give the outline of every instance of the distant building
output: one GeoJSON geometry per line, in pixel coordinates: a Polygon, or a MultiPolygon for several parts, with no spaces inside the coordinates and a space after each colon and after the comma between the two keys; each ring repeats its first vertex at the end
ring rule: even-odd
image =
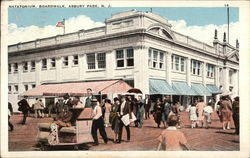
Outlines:
{"type": "Polygon", "coordinates": [[[228,93],[236,97],[239,93],[239,51],[238,42],[235,48],[227,42],[225,36],[223,42],[219,42],[216,31],[213,46],[203,43],[192,38],[171,30],[171,25],[168,20],[155,13],[137,11],[133,10],[131,11],[126,11],[115,14],[105,20],[105,26],[76,32],[32,41],[9,45],[8,49],[9,63],[8,67],[9,75],[8,88],[9,92],[9,101],[14,105],[14,111],[17,111],[17,107],[18,95],[33,88],[44,83],[53,83],[96,80],[101,80],[122,79],[134,87],[141,89],[144,94],[151,94],[153,98],[158,94],[168,94],[173,95],[173,99],[177,99],[185,106],[199,96],[204,97],[205,101],[212,97],[219,99],[217,94],[224,93],[228,93]]]}

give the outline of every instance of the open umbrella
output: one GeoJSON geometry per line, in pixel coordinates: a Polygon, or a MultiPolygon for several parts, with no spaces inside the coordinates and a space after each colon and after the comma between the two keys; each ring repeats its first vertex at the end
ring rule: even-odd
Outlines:
{"type": "Polygon", "coordinates": [[[130,89],[126,92],[131,93],[138,93],[142,94],[142,91],[140,89],[136,88],[131,88],[133,89],[130,89]]]}

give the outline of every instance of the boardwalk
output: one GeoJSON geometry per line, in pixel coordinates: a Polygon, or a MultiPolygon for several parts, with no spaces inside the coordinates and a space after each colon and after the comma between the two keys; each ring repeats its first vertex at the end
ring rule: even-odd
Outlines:
{"type": "MultiPolygon", "coordinates": [[[[188,120],[188,113],[182,111],[181,115],[181,119],[184,120],[181,129],[184,133],[192,150],[199,151],[235,151],[239,150],[239,136],[234,134],[234,127],[232,123],[232,129],[224,131],[221,128],[221,124],[215,112],[212,117],[213,124],[212,122],[211,128],[207,129],[202,128],[190,129],[190,123],[188,120]]],[[[123,142],[120,144],[115,144],[111,141],[108,142],[108,144],[104,144],[100,137],[100,146],[92,146],[88,144],[84,146],[89,150],[152,150],[156,150],[157,142],[156,138],[161,132],[164,128],[157,128],[151,115],[151,120],[145,120],[143,128],[136,128],[131,125],[131,141],[127,143],[128,142],[123,142]]],[[[21,151],[40,150],[36,145],[36,138],[38,130],[37,128],[37,124],[43,122],[50,122],[53,120],[51,118],[37,119],[29,117],[27,120],[27,125],[22,125],[18,123],[22,119],[22,115],[16,115],[11,118],[11,122],[13,122],[15,127],[14,131],[9,133],[9,151],[21,151]]],[[[110,128],[106,128],[107,133],[109,138],[113,138],[113,136],[110,128]]],[[[123,139],[126,139],[126,133],[124,128],[123,139]]],[[[65,150],[73,150],[73,148],[66,148],[65,150]]],[[[83,149],[86,150],[86,148],[83,149]]]]}

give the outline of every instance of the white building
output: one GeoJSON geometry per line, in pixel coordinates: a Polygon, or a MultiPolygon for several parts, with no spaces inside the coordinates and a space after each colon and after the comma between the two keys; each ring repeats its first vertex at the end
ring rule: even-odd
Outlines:
{"type": "Polygon", "coordinates": [[[149,12],[133,11],[126,11],[115,14],[105,20],[105,26],[76,32],[12,45],[8,46],[9,62],[9,100],[12,104],[15,112],[17,108],[18,95],[24,92],[44,83],[53,83],[96,80],[122,79],[131,85],[142,90],[143,94],[174,94],[173,99],[180,99],[181,103],[186,106],[192,97],[190,96],[215,96],[219,93],[229,93],[233,96],[238,96],[239,66],[239,56],[238,41],[235,47],[231,46],[225,39],[221,43],[217,38],[216,32],[213,46],[203,43],[192,38],[171,30],[171,25],[168,20],[154,13],[149,12]]]}

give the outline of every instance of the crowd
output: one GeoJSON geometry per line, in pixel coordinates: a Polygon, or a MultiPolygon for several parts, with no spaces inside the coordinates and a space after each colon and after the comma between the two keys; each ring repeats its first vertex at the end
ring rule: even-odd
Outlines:
{"type": "MultiPolygon", "coordinates": [[[[48,108],[48,115],[50,115],[53,110],[57,115],[57,119],[54,120],[60,127],[67,126],[71,126],[70,118],[72,114],[69,109],[73,107],[88,108],[93,108],[92,116],[93,120],[91,132],[94,141],[93,145],[99,145],[97,134],[98,129],[105,143],[109,142],[105,128],[111,127],[113,134],[113,143],[121,143],[123,128],[125,128],[127,137],[126,142],[130,141],[131,134],[130,127],[131,123],[133,123],[135,127],[142,128],[144,120],[149,119],[151,113],[158,128],[163,124],[164,130],[158,138],[159,144],[157,149],[172,150],[188,149],[187,141],[183,133],[176,129],[181,128],[181,122],[180,103],[177,101],[172,101],[170,96],[166,96],[162,99],[158,98],[154,105],[148,95],[146,95],[144,100],[140,95],[137,99],[130,96],[121,96],[117,97],[112,100],[106,98],[100,101],[92,95],[92,90],[88,89],[87,97],[84,104],[79,97],[75,97],[72,99],[67,95],[60,99],[55,104],[56,110],[48,108]]],[[[236,97],[234,101],[231,100],[229,96],[222,96],[219,101],[215,104],[217,113],[222,123],[223,130],[230,129],[231,116],[233,118],[236,129],[236,134],[239,134],[239,97],[236,97]]],[[[212,102],[205,103],[202,99],[200,99],[192,104],[186,109],[189,113],[191,124],[191,128],[202,127],[209,128],[209,124],[212,124],[211,115],[213,113],[212,102]]],[[[23,97],[25,98],[18,102],[19,107],[18,111],[22,111],[23,115],[22,124],[25,124],[30,107],[26,96],[23,97]]],[[[36,119],[44,117],[44,111],[45,107],[41,99],[37,98],[33,107],[36,119]]],[[[9,121],[9,125],[12,131],[13,130],[13,126],[9,121]]]]}

